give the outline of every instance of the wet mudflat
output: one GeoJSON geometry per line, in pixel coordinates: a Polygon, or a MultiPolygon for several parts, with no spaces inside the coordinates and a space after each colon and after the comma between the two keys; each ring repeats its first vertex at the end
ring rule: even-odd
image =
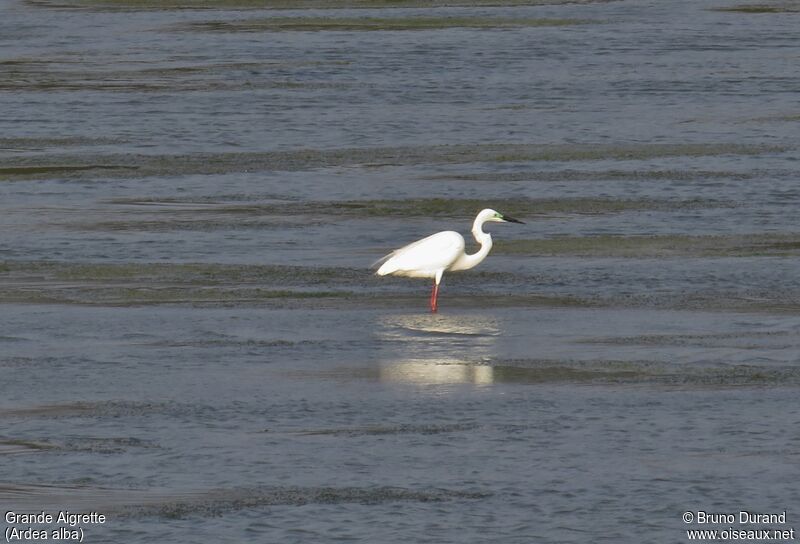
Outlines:
{"type": "Polygon", "coordinates": [[[354,541],[359,542],[628,542],[684,540],[684,511],[781,513],[798,520],[800,341],[800,220],[796,93],[799,81],[796,9],[789,3],[603,2],[297,2],[234,0],[50,0],[11,3],[0,20],[0,373],[0,507],[17,512],[100,512],[108,521],[83,526],[86,542],[354,541]],[[476,212],[487,205],[521,219],[526,225],[495,225],[493,254],[477,270],[445,276],[438,315],[427,313],[428,282],[372,276],[368,265],[393,248],[440,229],[467,231],[476,212]]]}

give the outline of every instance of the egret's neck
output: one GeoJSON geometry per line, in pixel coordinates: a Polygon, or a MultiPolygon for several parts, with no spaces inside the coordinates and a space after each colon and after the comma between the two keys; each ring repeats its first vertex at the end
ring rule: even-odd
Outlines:
{"type": "Polygon", "coordinates": [[[477,218],[473,224],[472,233],[475,239],[480,245],[480,249],[475,253],[471,255],[466,253],[453,264],[449,269],[456,271],[470,269],[476,266],[486,258],[492,247],[492,239],[490,234],[483,231],[482,228],[484,221],[479,221],[477,218]]]}

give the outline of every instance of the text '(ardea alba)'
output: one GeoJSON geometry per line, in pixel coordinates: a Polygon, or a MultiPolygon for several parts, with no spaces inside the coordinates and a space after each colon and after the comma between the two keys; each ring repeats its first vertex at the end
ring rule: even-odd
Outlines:
{"type": "Polygon", "coordinates": [[[438,297],[439,285],[445,271],[457,271],[470,269],[476,266],[485,259],[492,247],[492,239],[490,234],[483,231],[482,226],[487,222],[503,222],[524,223],[516,219],[491,209],[484,209],[477,216],[473,223],[472,234],[481,247],[476,253],[470,255],[465,252],[465,241],[462,235],[454,231],[443,231],[424,238],[396,250],[376,262],[373,266],[380,265],[376,273],[381,276],[389,275],[424,278],[433,278],[434,282],[430,300],[431,311],[436,312],[438,308],[438,297]]]}

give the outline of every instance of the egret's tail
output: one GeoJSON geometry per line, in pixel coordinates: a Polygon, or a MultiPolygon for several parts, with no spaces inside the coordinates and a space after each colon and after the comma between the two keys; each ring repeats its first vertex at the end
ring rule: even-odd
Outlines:
{"type": "Polygon", "coordinates": [[[395,252],[392,252],[379,259],[370,265],[370,268],[378,268],[375,273],[378,275],[383,276],[389,274],[393,270],[389,270],[389,267],[386,266],[387,262],[394,256],[395,252]]]}

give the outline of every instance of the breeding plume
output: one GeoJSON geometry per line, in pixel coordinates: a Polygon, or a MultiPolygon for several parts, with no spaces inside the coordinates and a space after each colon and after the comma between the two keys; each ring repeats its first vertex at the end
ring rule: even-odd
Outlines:
{"type": "Polygon", "coordinates": [[[445,271],[457,271],[470,269],[476,266],[485,259],[492,247],[492,239],[490,234],[483,231],[482,226],[487,222],[504,222],[523,223],[523,222],[491,209],[484,209],[477,215],[472,227],[472,234],[481,247],[476,253],[470,255],[465,253],[465,241],[461,234],[454,231],[442,231],[412,243],[394,251],[376,262],[373,266],[381,265],[376,272],[379,276],[391,275],[434,279],[430,300],[431,312],[438,311],[438,299],[439,285],[445,271]]]}

